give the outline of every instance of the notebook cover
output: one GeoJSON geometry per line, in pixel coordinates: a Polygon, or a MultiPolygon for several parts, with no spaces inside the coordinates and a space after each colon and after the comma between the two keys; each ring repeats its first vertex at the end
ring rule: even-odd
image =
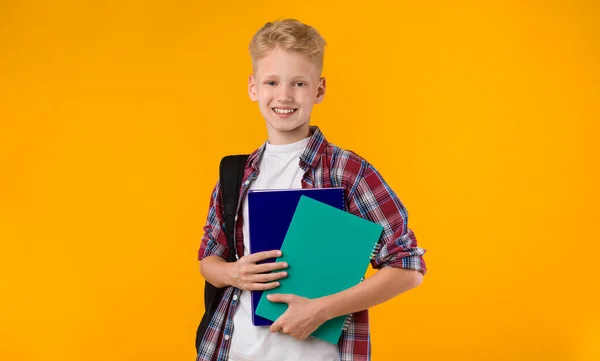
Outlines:
{"type": "MultiPolygon", "coordinates": [[[[256,314],[267,319],[274,321],[287,310],[287,304],[270,302],[265,297],[270,294],[293,294],[312,299],[336,293],[352,287],[361,282],[383,230],[383,226],[307,197],[302,195],[281,248],[283,254],[275,261],[288,263],[288,276],[280,281],[280,286],[275,289],[264,291],[256,310],[256,314]]],[[[314,332],[313,336],[334,344],[339,341],[346,316],[340,316],[326,322],[314,332]]]]}
{"type": "MultiPolygon", "coordinates": [[[[250,234],[249,245],[249,252],[254,253],[280,249],[301,196],[306,196],[340,209],[345,209],[344,188],[314,188],[309,189],[261,190],[250,190],[248,194],[249,230],[250,234]]],[[[274,322],[257,315],[255,311],[263,291],[251,291],[252,315],[252,321],[255,326],[269,326],[274,322]]],[[[274,258],[259,263],[275,262],[274,258]]]]}

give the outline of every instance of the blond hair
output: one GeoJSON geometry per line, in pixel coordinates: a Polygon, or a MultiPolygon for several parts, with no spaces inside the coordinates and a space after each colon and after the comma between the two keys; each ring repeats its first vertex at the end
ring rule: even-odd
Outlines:
{"type": "Polygon", "coordinates": [[[326,43],[323,37],[318,33],[316,29],[295,19],[284,19],[266,23],[254,35],[250,43],[249,48],[252,61],[253,71],[256,71],[257,62],[265,56],[272,50],[278,47],[284,50],[296,52],[305,55],[317,68],[320,74],[323,68],[324,50],[326,43]]]}

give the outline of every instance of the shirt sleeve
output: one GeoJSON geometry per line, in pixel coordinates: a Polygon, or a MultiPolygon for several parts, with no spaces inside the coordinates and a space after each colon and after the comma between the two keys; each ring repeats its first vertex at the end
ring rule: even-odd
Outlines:
{"type": "Polygon", "coordinates": [[[203,228],[203,234],[199,251],[198,252],[198,261],[209,256],[218,256],[227,259],[228,253],[227,239],[224,230],[225,226],[223,216],[223,205],[219,180],[213,190],[210,201],[206,224],[203,228]]]}
{"type": "Polygon", "coordinates": [[[378,244],[378,250],[374,258],[371,262],[373,268],[378,269],[389,267],[412,269],[426,275],[427,269],[423,256],[426,250],[418,246],[416,237],[412,230],[408,228],[408,213],[400,200],[375,168],[368,166],[363,175],[358,179],[353,191],[349,197],[348,207],[350,212],[383,226],[383,232],[378,244]]]}

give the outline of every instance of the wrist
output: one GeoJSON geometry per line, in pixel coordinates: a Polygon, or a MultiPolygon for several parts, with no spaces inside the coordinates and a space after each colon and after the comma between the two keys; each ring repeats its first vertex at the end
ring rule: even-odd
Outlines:
{"type": "Polygon", "coordinates": [[[224,282],[227,286],[235,286],[235,267],[234,269],[235,262],[226,262],[223,267],[224,271],[223,274],[225,275],[224,282]]]}
{"type": "Polygon", "coordinates": [[[317,316],[325,322],[335,317],[334,305],[334,301],[331,296],[326,296],[317,299],[317,316]]]}

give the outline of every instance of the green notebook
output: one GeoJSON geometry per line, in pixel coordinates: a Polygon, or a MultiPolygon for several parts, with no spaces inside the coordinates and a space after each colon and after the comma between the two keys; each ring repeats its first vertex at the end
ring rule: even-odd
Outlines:
{"type": "MultiPolygon", "coordinates": [[[[255,313],[267,319],[274,321],[287,310],[287,304],[271,302],[265,297],[270,294],[293,294],[311,299],[337,293],[352,287],[361,282],[375,251],[383,229],[380,225],[305,196],[301,196],[282,245],[282,255],[276,262],[288,262],[288,277],[281,280],[279,287],[263,292],[255,313]]],[[[338,342],[343,328],[349,320],[347,316],[340,316],[324,323],[311,335],[334,344],[338,342]]]]}

